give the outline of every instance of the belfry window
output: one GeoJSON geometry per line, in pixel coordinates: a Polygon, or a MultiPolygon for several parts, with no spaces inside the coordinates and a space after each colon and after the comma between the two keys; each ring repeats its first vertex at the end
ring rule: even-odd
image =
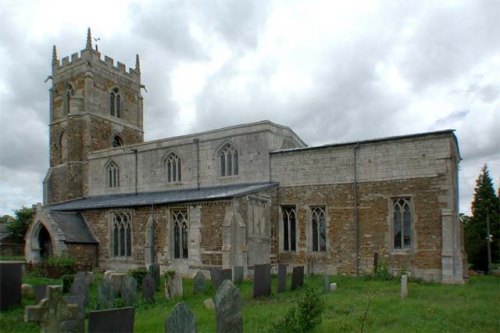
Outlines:
{"type": "Polygon", "coordinates": [[[131,227],[131,217],[129,213],[111,213],[112,221],[112,228],[111,226],[112,234],[112,252],[113,256],[118,257],[126,257],[131,256],[131,234],[132,236],[131,227]]]}
{"type": "Polygon", "coordinates": [[[317,252],[322,251],[326,251],[326,222],[325,207],[315,207],[311,209],[311,215],[312,247],[312,251],[317,252]]]}
{"type": "Polygon", "coordinates": [[[120,185],[119,167],[113,160],[108,166],[106,172],[107,170],[107,178],[108,187],[110,188],[119,187],[120,185]]]}
{"type": "Polygon", "coordinates": [[[399,198],[393,200],[393,231],[394,249],[411,249],[412,243],[412,220],[411,203],[409,198],[399,198]]]}
{"type": "Polygon", "coordinates": [[[173,210],[171,215],[172,219],[173,227],[173,250],[174,258],[179,259],[183,259],[188,258],[188,213],[186,209],[181,209],[177,210],[173,210]]]}
{"type": "Polygon", "coordinates": [[[121,96],[118,88],[113,88],[109,95],[110,97],[110,112],[111,116],[115,116],[119,118],[121,117],[121,96]]]}
{"type": "Polygon", "coordinates": [[[121,137],[119,135],[115,135],[113,138],[112,145],[114,147],[119,147],[123,145],[123,141],[121,137]]]}
{"type": "Polygon", "coordinates": [[[239,171],[239,164],[238,151],[233,147],[229,144],[226,144],[220,151],[219,155],[220,163],[220,176],[229,176],[238,175],[239,171]]]}
{"type": "Polygon", "coordinates": [[[296,251],[296,211],[294,206],[281,206],[282,220],[282,225],[283,249],[285,251],[296,251]]]}
{"type": "Polygon", "coordinates": [[[170,153],[166,159],[165,162],[165,166],[166,178],[168,183],[179,182],[181,181],[181,159],[174,153],[170,153]]]}

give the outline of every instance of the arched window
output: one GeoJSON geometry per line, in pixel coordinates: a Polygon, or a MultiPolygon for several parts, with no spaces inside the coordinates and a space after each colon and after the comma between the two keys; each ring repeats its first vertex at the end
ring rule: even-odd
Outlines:
{"type": "Polygon", "coordinates": [[[123,141],[121,137],[119,135],[115,135],[113,138],[112,145],[114,147],[119,147],[123,145],[123,141]]]}
{"type": "Polygon", "coordinates": [[[227,176],[238,175],[239,170],[238,151],[234,147],[227,143],[219,152],[220,168],[220,176],[227,176]]]}
{"type": "Polygon", "coordinates": [[[109,164],[106,171],[107,171],[107,181],[109,188],[120,187],[119,166],[113,161],[109,163],[109,164]]]}
{"type": "Polygon", "coordinates": [[[181,159],[174,153],[170,153],[165,160],[165,166],[166,178],[168,183],[175,182],[180,182],[181,180],[181,159]]]}
{"type": "Polygon", "coordinates": [[[70,113],[70,100],[73,94],[73,89],[71,84],[69,83],[67,83],[65,87],[65,89],[63,93],[63,111],[64,115],[66,115],[70,113]]]}
{"type": "Polygon", "coordinates": [[[318,252],[319,251],[326,251],[326,222],[325,209],[322,207],[316,207],[311,209],[312,237],[312,251],[318,252]]]}
{"type": "Polygon", "coordinates": [[[394,249],[410,249],[412,245],[412,217],[410,199],[408,198],[398,198],[393,201],[393,212],[394,210],[393,223],[394,249]]]}
{"type": "Polygon", "coordinates": [[[296,212],[294,206],[282,206],[281,209],[282,215],[283,249],[285,251],[296,251],[296,212]]]}
{"type": "Polygon", "coordinates": [[[119,118],[121,117],[121,98],[120,93],[118,88],[113,88],[109,95],[110,97],[110,112],[111,116],[115,116],[119,118]]]}
{"type": "Polygon", "coordinates": [[[112,250],[113,256],[117,256],[122,257],[127,256],[131,256],[131,217],[129,213],[112,213],[112,250]]]}
{"type": "Polygon", "coordinates": [[[172,210],[173,235],[173,248],[174,258],[179,259],[183,259],[188,258],[188,214],[186,209],[182,209],[178,210],[172,210]]]}

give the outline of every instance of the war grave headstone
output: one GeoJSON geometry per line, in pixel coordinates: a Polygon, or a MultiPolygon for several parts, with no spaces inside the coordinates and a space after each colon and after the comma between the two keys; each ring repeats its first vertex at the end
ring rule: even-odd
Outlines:
{"type": "Polygon", "coordinates": [[[135,304],[137,293],[137,287],[138,283],[137,283],[136,279],[131,276],[127,276],[123,284],[122,285],[121,295],[125,305],[128,306],[132,306],[135,304]]]}
{"type": "Polygon", "coordinates": [[[296,266],[298,267],[294,267],[292,273],[292,279],[291,290],[294,290],[303,286],[304,278],[304,266],[296,266]]]}
{"type": "Polygon", "coordinates": [[[114,307],[115,293],[114,294],[112,283],[108,280],[103,280],[101,284],[99,285],[98,290],[98,296],[97,303],[99,309],[107,309],[112,308],[114,307]]]}
{"type": "Polygon", "coordinates": [[[222,272],[221,283],[224,280],[231,280],[232,282],[232,269],[223,269],[222,272]]]}
{"type": "Polygon", "coordinates": [[[24,262],[18,261],[2,261],[0,264],[0,311],[2,311],[21,303],[22,297],[22,292],[21,288],[22,280],[22,267],[24,264],[24,262]]]}
{"type": "Polygon", "coordinates": [[[94,311],[89,312],[88,333],[132,333],[134,330],[135,307],[123,307],[123,308],[94,311]]]}
{"type": "Polygon", "coordinates": [[[183,293],[183,287],[182,276],[178,273],[173,272],[175,273],[174,274],[168,277],[165,282],[165,295],[167,299],[171,299],[179,297],[182,297],[183,293]]]}
{"type": "Polygon", "coordinates": [[[78,309],[78,313],[76,317],[67,320],[62,323],[63,331],[72,332],[79,332],[83,333],[85,329],[85,313],[84,296],[75,296],[67,295],[63,297],[67,304],[73,304],[77,305],[78,309]]]}
{"type": "Polygon", "coordinates": [[[154,280],[156,288],[157,287],[159,287],[160,283],[160,268],[159,264],[155,263],[154,264],[150,264],[148,267],[148,273],[154,280]]]}
{"type": "Polygon", "coordinates": [[[238,333],[243,332],[242,311],[242,298],[238,289],[230,280],[224,280],[216,293],[215,298],[216,326],[216,331],[219,333],[227,333],[225,332],[238,333]]]}
{"type": "Polygon", "coordinates": [[[278,293],[283,292],[286,290],[286,284],[287,266],[284,264],[279,264],[278,269],[278,282],[277,289],[278,293]]]}
{"type": "Polygon", "coordinates": [[[222,282],[222,269],[219,267],[214,267],[210,269],[210,274],[211,278],[212,286],[215,290],[217,290],[222,282]]]}
{"type": "Polygon", "coordinates": [[[233,269],[233,280],[235,284],[239,284],[243,282],[244,276],[244,267],[242,266],[234,266],[233,269]]]}
{"type": "Polygon", "coordinates": [[[45,284],[41,285],[36,285],[32,288],[34,288],[35,297],[35,301],[37,304],[43,299],[46,297],[47,285],[45,284]]]}
{"type": "Polygon", "coordinates": [[[201,271],[198,271],[194,277],[193,280],[193,284],[194,294],[204,293],[207,289],[207,283],[206,279],[204,275],[201,271]]]}
{"type": "Polygon", "coordinates": [[[70,332],[65,330],[65,322],[74,319],[78,319],[78,304],[69,304],[62,298],[62,286],[56,285],[49,285],[47,288],[47,297],[42,300],[38,305],[30,306],[25,306],[24,319],[25,322],[37,322],[40,324],[41,332],[45,332],[49,333],[54,332],[70,332]]]}
{"type": "Polygon", "coordinates": [[[142,294],[145,301],[149,302],[153,302],[154,300],[154,296],[156,289],[154,279],[151,275],[147,274],[145,278],[143,279],[142,288],[142,294]]]}
{"type": "Polygon", "coordinates": [[[261,296],[267,296],[271,295],[271,264],[263,264],[259,265],[254,265],[254,272],[253,295],[253,299],[261,296]]]}
{"type": "Polygon", "coordinates": [[[196,318],[194,314],[190,309],[184,302],[176,303],[171,315],[166,319],[165,324],[165,333],[196,333],[197,329],[196,318]]]}

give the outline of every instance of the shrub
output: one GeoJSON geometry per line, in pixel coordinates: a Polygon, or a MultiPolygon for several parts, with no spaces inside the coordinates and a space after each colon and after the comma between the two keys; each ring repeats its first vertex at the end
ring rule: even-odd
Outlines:
{"type": "Polygon", "coordinates": [[[61,277],[63,288],[63,293],[68,293],[74,280],[74,275],[70,274],[66,274],[61,277]]]}
{"type": "Polygon", "coordinates": [[[139,267],[139,268],[131,270],[130,270],[128,274],[134,278],[137,282],[138,289],[141,288],[142,284],[142,283],[144,279],[148,273],[146,267],[139,267]]]}
{"type": "Polygon", "coordinates": [[[72,258],[66,255],[56,256],[51,256],[44,258],[42,262],[41,269],[46,276],[53,277],[59,277],[63,275],[68,275],[74,273],[74,269],[75,259],[72,258]]]}

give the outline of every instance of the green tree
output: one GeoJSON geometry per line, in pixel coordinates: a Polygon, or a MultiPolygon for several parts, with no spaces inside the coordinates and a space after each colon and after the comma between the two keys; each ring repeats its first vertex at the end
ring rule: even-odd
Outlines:
{"type": "Polygon", "coordinates": [[[13,220],[8,221],[6,225],[6,229],[13,234],[13,237],[19,239],[24,239],[28,227],[32,220],[33,213],[31,208],[23,207],[14,211],[15,216],[13,220]]]}
{"type": "Polygon", "coordinates": [[[468,219],[461,219],[464,223],[464,234],[465,246],[469,261],[474,269],[488,271],[488,247],[487,219],[489,216],[489,234],[493,237],[490,244],[491,252],[492,262],[500,262],[500,228],[499,213],[500,201],[495,192],[492,180],[489,174],[488,168],[485,164],[481,172],[476,181],[476,186],[473,200],[471,206],[472,216],[468,219]]]}

